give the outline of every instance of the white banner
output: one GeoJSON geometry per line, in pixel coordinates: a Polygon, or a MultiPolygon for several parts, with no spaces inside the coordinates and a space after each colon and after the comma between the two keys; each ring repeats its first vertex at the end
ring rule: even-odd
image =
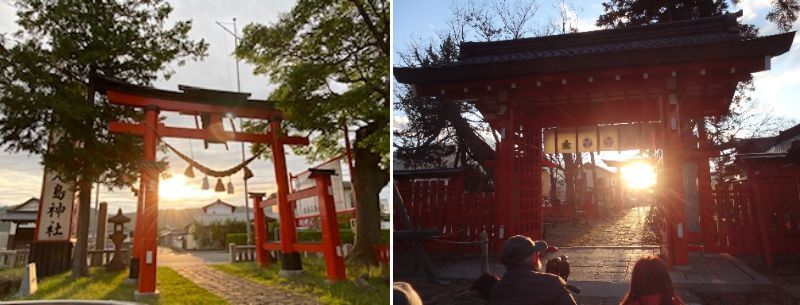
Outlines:
{"type": "Polygon", "coordinates": [[[578,132],[578,152],[596,152],[598,144],[597,137],[597,131],[596,127],[581,127],[578,132]]]}
{"type": "Polygon", "coordinates": [[[544,141],[543,146],[545,154],[587,152],[628,150],[641,149],[650,149],[658,147],[657,139],[658,125],[650,123],[634,124],[607,125],[598,127],[592,126],[588,126],[577,128],[566,128],[548,129],[544,130],[544,141]]]}
{"type": "Polygon", "coordinates": [[[576,128],[558,128],[557,132],[558,140],[557,138],[558,146],[557,144],[558,153],[576,153],[577,149],[576,136],[576,128]]]}
{"type": "Polygon", "coordinates": [[[36,240],[43,241],[68,241],[70,237],[71,226],[73,217],[74,195],[74,184],[63,181],[56,173],[45,170],[42,192],[40,199],[38,222],[36,227],[38,232],[36,240]]]}
{"type": "Polygon", "coordinates": [[[615,151],[619,150],[619,130],[616,126],[612,126],[608,125],[599,127],[599,132],[600,136],[598,145],[599,145],[601,151],[615,151]]]}
{"type": "Polygon", "coordinates": [[[544,132],[544,153],[547,154],[555,154],[556,152],[556,138],[555,129],[550,128],[552,129],[545,129],[544,132]]]}

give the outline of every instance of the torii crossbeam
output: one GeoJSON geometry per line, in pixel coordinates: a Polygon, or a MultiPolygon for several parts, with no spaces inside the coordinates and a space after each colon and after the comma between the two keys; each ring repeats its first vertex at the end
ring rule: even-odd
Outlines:
{"type": "MultiPolygon", "coordinates": [[[[282,133],[280,126],[283,115],[268,102],[247,99],[251,94],[211,90],[179,85],[180,92],[163,90],[126,83],[122,81],[94,74],[91,86],[97,92],[106,95],[111,104],[135,107],[144,109],[144,119],[139,123],[115,122],[109,123],[109,132],[128,133],[142,136],[144,144],[138,205],[132,257],[138,260],[139,271],[137,295],[156,294],[157,237],[158,187],[160,169],[156,162],[156,151],[158,138],[171,137],[179,138],[200,139],[210,142],[242,141],[268,144],[272,147],[280,218],[293,221],[280,221],[281,240],[296,242],[296,231],[293,212],[287,197],[289,190],[285,156],[283,145],[309,145],[307,137],[287,136],[282,133]],[[222,120],[226,116],[269,120],[270,130],[264,133],[227,132],[223,129],[222,120]],[[159,114],[163,111],[202,116],[204,120],[203,128],[187,128],[166,126],[159,121],[159,114]]],[[[299,254],[290,247],[282,248],[283,270],[301,270],[299,254]]]]}

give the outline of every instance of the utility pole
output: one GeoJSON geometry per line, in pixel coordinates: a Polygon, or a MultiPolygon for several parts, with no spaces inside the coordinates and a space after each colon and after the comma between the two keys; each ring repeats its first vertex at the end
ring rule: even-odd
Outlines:
{"type": "MultiPolygon", "coordinates": [[[[252,242],[249,213],[248,186],[247,178],[243,174],[244,192],[245,211],[247,244],[251,244],[252,242]]],[[[216,22],[220,27],[234,37],[234,53],[238,46],[238,41],[239,39],[236,18],[232,18],[233,32],[220,22],[216,22]]],[[[238,57],[235,57],[235,63],[237,86],[237,92],[241,92],[240,78],[239,61],[238,57]]],[[[245,150],[245,142],[240,142],[241,146],[241,154],[242,162],[246,161],[245,150]]],[[[239,122],[239,130],[242,130],[243,121],[240,117],[239,122]]],[[[231,121],[232,125],[233,121],[231,121]]]]}

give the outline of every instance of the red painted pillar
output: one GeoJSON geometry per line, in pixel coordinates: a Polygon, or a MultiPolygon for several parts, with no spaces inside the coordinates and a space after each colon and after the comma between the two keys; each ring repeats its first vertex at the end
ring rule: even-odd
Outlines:
{"type": "Polygon", "coordinates": [[[143,140],[144,150],[143,159],[142,182],[146,191],[142,215],[136,215],[142,218],[140,223],[142,226],[136,228],[136,239],[140,240],[139,280],[137,293],[144,294],[155,293],[156,289],[157,236],[158,230],[157,212],[158,208],[158,188],[160,168],[155,162],[156,156],[157,135],[154,129],[158,124],[159,108],[153,105],[145,107],[145,125],[149,127],[145,129],[143,140]]]}
{"type": "Polygon", "coordinates": [[[340,239],[334,200],[331,185],[331,175],[335,175],[335,171],[331,170],[308,169],[311,173],[309,177],[315,179],[317,196],[322,230],[322,240],[327,276],[329,281],[338,281],[346,279],[344,262],[340,239]]]}
{"type": "MultiPolygon", "coordinates": [[[[716,231],[714,227],[713,218],[713,201],[710,170],[709,159],[706,157],[699,157],[697,161],[698,195],[700,210],[700,218],[703,241],[705,251],[712,251],[716,246],[716,242],[714,236],[716,231]]],[[[704,124],[706,119],[701,119],[698,128],[698,132],[700,148],[701,151],[708,151],[709,147],[706,130],[704,124]]]]}
{"type": "Polygon", "coordinates": [[[261,205],[265,193],[249,193],[249,197],[253,199],[255,230],[255,241],[256,261],[259,266],[264,267],[268,266],[270,262],[269,255],[263,244],[267,241],[268,230],[265,221],[265,217],[263,208],[261,205]]]}
{"type": "Polygon", "coordinates": [[[767,225],[769,221],[769,210],[765,209],[765,204],[762,199],[764,196],[761,189],[761,181],[755,178],[756,174],[751,171],[748,171],[749,182],[753,187],[748,191],[752,192],[751,198],[752,198],[751,206],[754,210],[755,216],[758,239],[761,250],[762,257],[767,267],[772,269],[774,266],[774,262],[769,235],[769,229],[767,225]]]}
{"type": "MultiPolygon", "coordinates": [[[[665,210],[667,216],[669,256],[670,265],[688,265],[688,244],[686,236],[687,231],[685,227],[685,207],[683,187],[683,160],[681,134],[682,125],[677,94],[673,93],[669,95],[662,105],[663,109],[662,125],[664,145],[663,150],[663,169],[659,178],[659,186],[662,192],[662,206],[665,210]]],[[[668,87],[672,86],[672,93],[677,88],[676,79],[672,78],[668,83],[668,87]]]]}
{"type": "Polygon", "coordinates": [[[495,211],[495,233],[498,241],[494,245],[494,250],[498,252],[502,249],[502,245],[512,234],[511,219],[512,221],[511,208],[513,205],[513,187],[512,183],[513,147],[512,137],[513,115],[513,108],[509,107],[506,113],[500,122],[501,126],[501,132],[500,143],[498,143],[495,154],[496,158],[495,162],[496,166],[493,175],[495,199],[494,205],[495,211]]]}
{"type": "MultiPolygon", "coordinates": [[[[141,228],[145,225],[142,224],[143,218],[138,216],[142,215],[143,211],[144,199],[146,192],[146,186],[144,181],[144,177],[145,173],[142,171],[140,171],[140,177],[139,188],[137,196],[137,204],[136,215],[137,215],[135,222],[133,241],[133,248],[131,254],[132,261],[142,256],[140,255],[141,249],[141,239],[137,234],[141,233],[139,228],[141,228]]],[[[131,278],[138,278],[138,273],[135,277],[131,275],[131,278]]]]}
{"type": "Polygon", "coordinates": [[[283,144],[281,139],[283,136],[280,125],[280,118],[274,117],[270,121],[270,130],[272,133],[272,141],[271,146],[275,171],[275,176],[277,187],[277,195],[279,214],[281,254],[282,271],[287,272],[298,271],[302,270],[302,265],[299,253],[293,250],[293,245],[297,243],[296,236],[296,223],[292,206],[288,199],[289,188],[285,156],[283,144]]]}

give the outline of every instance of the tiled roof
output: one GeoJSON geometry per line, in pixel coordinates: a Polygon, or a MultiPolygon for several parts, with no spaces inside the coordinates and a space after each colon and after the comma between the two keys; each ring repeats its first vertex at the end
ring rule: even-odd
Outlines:
{"type": "Polygon", "coordinates": [[[661,64],[729,57],[761,55],[778,55],[786,52],[791,44],[794,32],[755,38],[746,38],[739,33],[738,13],[684,21],[540,37],[490,42],[466,42],[461,45],[459,60],[452,64],[441,66],[418,68],[395,68],[394,73],[399,82],[416,83],[446,80],[484,78],[581,69],[599,69],[626,65],[661,64]]]}
{"type": "Polygon", "coordinates": [[[460,56],[458,64],[480,63],[510,60],[527,60],[541,58],[615,52],[655,48],[672,47],[737,41],[742,39],[739,31],[737,19],[742,12],[713,17],[648,25],[627,27],[531,38],[491,42],[467,42],[462,44],[460,50],[460,56]]]}
{"type": "Polygon", "coordinates": [[[228,206],[230,207],[232,211],[237,207],[231,204],[226,202],[225,202],[219,199],[215,200],[217,201],[211,203],[207,205],[202,207],[203,212],[206,212],[207,208],[213,205],[219,204],[228,206]]]}
{"type": "Polygon", "coordinates": [[[800,124],[799,124],[780,132],[777,136],[765,138],[747,139],[743,140],[741,144],[736,144],[737,152],[738,156],[744,158],[755,158],[778,157],[786,155],[794,145],[796,146],[800,144],[792,144],[795,143],[800,143],[800,124]]]}

